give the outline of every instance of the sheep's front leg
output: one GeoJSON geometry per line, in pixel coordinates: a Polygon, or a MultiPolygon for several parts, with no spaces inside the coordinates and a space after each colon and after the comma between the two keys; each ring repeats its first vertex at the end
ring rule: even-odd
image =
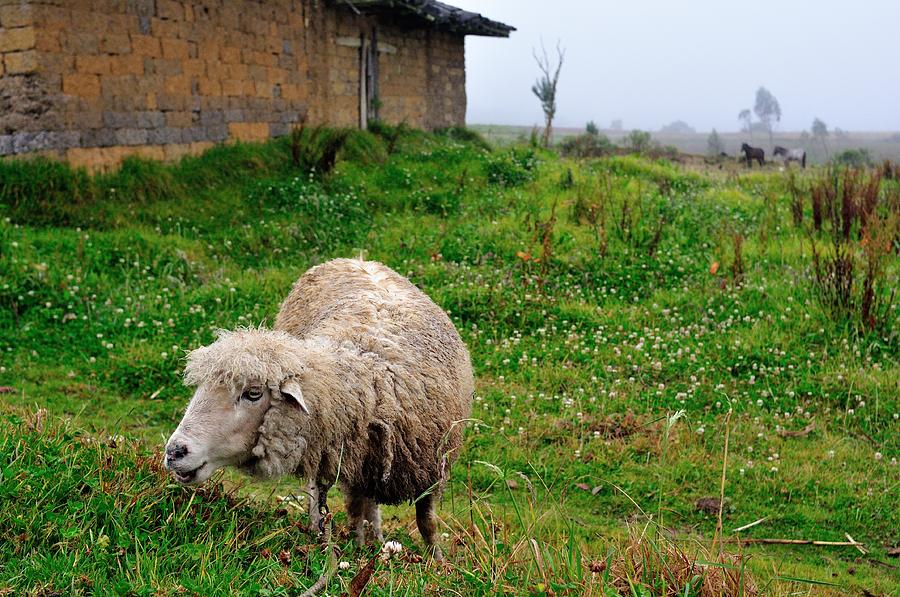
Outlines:
{"type": "Polygon", "coordinates": [[[330,485],[323,484],[314,480],[310,480],[307,487],[307,491],[309,495],[309,503],[310,531],[316,533],[324,532],[324,520],[323,516],[327,511],[327,495],[330,485]]]}
{"type": "Polygon", "coordinates": [[[416,503],[416,514],[417,524],[424,541],[427,550],[431,552],[436,560],[443,561],[443,556],[442,551],[436,540],[437,538],[437,521],[435,511],[435,506],[436,500],[434,494],[428,494],[421,498],[416,503]]]}

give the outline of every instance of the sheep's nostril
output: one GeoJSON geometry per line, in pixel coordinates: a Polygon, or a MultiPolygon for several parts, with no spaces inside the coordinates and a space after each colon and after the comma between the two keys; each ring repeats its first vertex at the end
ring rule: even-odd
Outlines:
{"type": "Polygon", "coordinates": [[[166,454],[167,460],[172,461],[178,460],[182,458],[187,455],[188,451],[187,447],[182,444],[178,444],[171,447],[166,448],[166,454]]]}

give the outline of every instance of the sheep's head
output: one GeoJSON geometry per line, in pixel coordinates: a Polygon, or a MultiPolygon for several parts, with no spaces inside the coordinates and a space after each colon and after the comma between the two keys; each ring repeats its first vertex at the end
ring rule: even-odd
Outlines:
{"type": "Polygon", "coordinates": [[[184,382],[197,388],[178,427],[167,442],[164,463],[178,482],[185,484],[203,482],[220,468],[231,465],[255,469],[257,461],[267,453],[265,428],[290,429],[296,439],[280,449],[293,457],[291,462],[280,462],[275,472],[293,472],[286,469],[297,465],[305,444],[296,431],[305,424],[310,411],[303,397],[300,382],[303,372],[304,348],[301,341],[285,332],[257,329],[220,332],[216,342],[188,353],[184,382]]]}

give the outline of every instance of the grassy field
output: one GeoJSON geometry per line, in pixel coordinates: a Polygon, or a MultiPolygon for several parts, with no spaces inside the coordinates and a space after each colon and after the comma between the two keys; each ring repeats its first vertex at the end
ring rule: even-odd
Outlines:
{"type": "MultiPolygon", "coordinates": [[[[630,155],[576,163],[521,146],[490,151],[469,138],[386,130],[381,137],[355,132],[346,139],[330,174],[293,166],[289,141],[222,147],[172,166],[129,160],[119,172],[91,177],[45,161],[0,163],[0,594],[51,595],[295,595],[332,569],[328,594],[355,593],[350,580],[374,566],[366,595],[536,595],[900,595],[900,561],[888,553],[900,544],[900,344],[895,304],[871,327],[829,306],[814,281],[811,242],[827,252],[829,229],[811,231],[811,199],[801,190],[803,223],[793,224],[791,183],[783,173],[697,173],[630,155]],[[212,341],[214,329],[271,322],[293,281],[310,266],[333,257],[362,255],[401,271],[451,314],[472,354],[478,382],[472,422],[439,511],[448,566],[424,559],[411,505],[385,509],[385,535],[405,546],[392,560],[353,546],[336,490],[331,497],[341,566],[335,571],[306,525],[300,482],[290,479],[261,483],[227,470],[200,488],[177,487],[160,468],[161,446],[178,421],[191,392],[179,383],[184,351],[212,341]],[[866,547],[741,543],[740,538],[847,542],[848,534],[866,547]]],[[[898,286],[896,245],[880,260],[880,298],[898,286]]],[[[851,241],[850,256],[861,260],[873,243],[851,241]]],[[[884,201],[898,194],[897,181],[882,181],[884,201]]]]}
{"type": "MultiPolygon", "coordinates": [[[[900,161],[900,133],[894,132],[851,131],[838,135],[833,134],[828,137],[824,146],[818,141],[804,140],[798,132],[776,131],[773,137],[774,144],[792,148],[802,147],[807,149],[810,163],[823,163],[838,153],[848,150],[863,148],[868,150],[873,160],[878,161],[886,159],[900,161]]],[[[708,149],[707,143],[709,132],[679,133],[651,131],[653,139],[663,146],[673,146],[682,152],[704,156],[708,149]]],[[[478,124],[470,127],[486,137],[490,142],[500,145],[514,144],[530,135],[532,127],[520,126],[478,124]]],[[[771,150],[768,137],[765,133],[755,132],[752,136],[747,133],[719,131],[719,134],[728,154],[736,157],[743,142],[765,148],[767,160],[771,159],[771,150]]],[[[580,128],[555,128],[552,141],[557,142],[585,131],[580,128]]],[[[618,145],[627,145],[626,137],[631,130],[616,131],[604,130],[609,139],[618,145]]],[[[780,165],[780,160],[775,162],[780,165]]]]}

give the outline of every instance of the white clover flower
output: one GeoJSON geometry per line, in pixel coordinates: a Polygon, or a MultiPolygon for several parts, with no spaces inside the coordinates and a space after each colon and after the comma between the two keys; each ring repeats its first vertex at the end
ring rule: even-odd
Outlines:
{"type": "Polygon", "coordinates": [[[382,558],[389,559],[395,555],[401,553],[403,549],[402,544],[396,541],[387,541],[382,547],[381,554],[382,558]]]}
{"type": "Polygon", "coordinates": [[[350,567],[350,563],[346,561],[343,561],[339,562],[338,566],[340,570],[348,570],[350,567]]]}

